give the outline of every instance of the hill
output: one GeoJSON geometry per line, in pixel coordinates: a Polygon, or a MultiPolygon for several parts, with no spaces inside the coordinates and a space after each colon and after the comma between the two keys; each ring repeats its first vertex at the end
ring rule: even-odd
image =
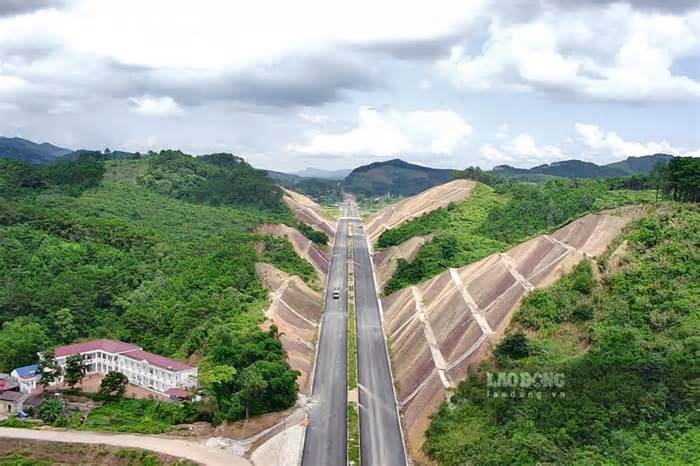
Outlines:
{"type": "Polygon", "coordinates": [[[673,157],[672,155],[664,154],[653,154],[655,155],[650,155],[638,157],[630,157],[623,161],[607,164],[605,167],[614,169],[622,172],[627,175],[652,172],[652,170],[658,162],[669,162],[673,157]]]}
{"type": "Polygon", "coordinates": [[[383,195],[389,193],[393,195],[408,196],[416,194],[437,185],[448,182],[453,178],[454,170],[448,169],[438,169],[426,167],[405,162],[399,159],[396,159],[384,162],[377,162],[354,169],[344,180],[342,186],[344,190],[362,197],[371,197],[383,195]]]}
{"type": "Polygon", "coordinates": [[[310,264],[298,257],[288,240],[255,234],[254,227],[262,223],[297,223],[282,201],[282,193],[264,173],[254,169],[242,159],[223,153],[199,159],[177,151],[165,151],[139,159],[107,160],[93,154],[45,166],[0,159],[0,274],[3,278],[0,296],[0,372],[36,361],[36,351],[87,338],[112,338],[131,342],[159,354],[198,361],[202,385],[212,401],[186,411],[186,419],[178,418],[178,422],[235,420],[244,417],[247,409],[252,415],[289,408],[297,400],[297,373],[290,368],[276,329],[260,329],[269,295],[256,275],[256,263],[264,262],[311,282],[319,279],[310,264]],[[252,400],[244,388],[248,377],[265,383],[252,400]]]}
{"type": "Polygon", "coordinates": [[[472,372],[433,417],[423,451],[442,465],[487,464],[692,464],[700,457],[700,430],[695,419],[697,382],[698,372],[697,333],[700,269],[700,213],[695,205],[671,204],[652,209],[644,218],[628,226],[621,239],[611,245],[604,256],[583,261],[573,271],[551,287],[530,293],[516,312],[508,332],[491,357],[472,372]],[[499,383],[492,375],[529,374],[556,374],[557,382],[527,384],[523,378],[511,385],[499,383]]]}
{"type": "Polygon", "coordinates": [[[650,202],[654,200],[654,191],[610,190],[603,180],[570,180],[555,178],[540,184],[506,183],[498,185],[494,188],[480,184],[469,199],[431,212],[393,229],[385,231],[376,242],[380,248],[396,246],[415,236],[434,235],[434,239],[423,247],[412,262],[399,259],[396,272],[384,289],[387,294],[410,285],[417,284],[438,274],[451,267],[459,267],[476,261],[496,252],[503,251],[514,245],[540,233],[545,233],[585,213],[631,203],[650,202]]]}
{"type": "Polygon", "coordinates": [[[569,160],[545,164],[528,169],[517,168],[507,165],[500,165],[493,168],[492,173],[501,176],[531,181],[540,181],[549,177],[582,178],[596,178],[615,177],[649,173],[658,162],[668,162],[674,157],[666,154],[655,154],[641,157],[630,157],[623,161],[603,165],[577,160],[569,160]]]}
{"type": "Polygon", "coordinates": [[[24,139],[16,137],[12,138],[0,137],[0,158],[7,158],[28,163],[41,164],[48,164],[53,162],[63,156],[72,152],[72,150],[58,147],[46,142],[40,144],[24,139]]]}

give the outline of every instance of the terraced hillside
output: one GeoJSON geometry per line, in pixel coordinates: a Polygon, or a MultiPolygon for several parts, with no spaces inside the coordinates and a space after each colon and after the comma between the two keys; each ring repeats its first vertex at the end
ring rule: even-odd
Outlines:
{"type": "MultiPolygon", "coordinates": [[[[549,287],[529,294],[515,313],[507,334],[491,356],[462,383],[433,417],[424,452],[444,466],[474,464],[695,464],[700,456],[700,427],[697,422],[697,382],[700,372],[697,348],[700,312],[700,212],[697,205],[667,202],[650,208],[639,221],[629,224],[603,255],[579,263],[573,271],[549,287]],[[556,385],[534,385],[494,386],[487,375],[553,373],[560,379],[556,385]]],[[[610,228],[617,228],[608,220],[604,223],[596,222],[592,237],[598,236],[598,240],[579,247],[601,251],[610,228]]],[[[569,245],[578,245],[593,225],[586,225],[583,232],[564,231],[555,239],[569,245]]],[[[571,261],[571,253],[563,261],[571,261]]]]}
{"type": "Polygon", "coordinates": [[[292,245],[296,254],[308,261],[313,266],[323,283],[328,272],[329,264],[328,249],[319,247],[298,230],[283,224],[261,224],[256,227],[254,231],[260,234],[286,238],[292,245]]]}
{"type": "Polygon", "coordinates": [[[265,314],[267,321],[263,326],[265,330],[273,323],[280,333],[280,340],[286,352],[289,365],[295,370],[299,371],[298,384],[302,393],[308,394],[310,390],[308,384],[310,375],[313,369],[315,353],[315,346],[323,302],[322,294],[312,289],[302,280],[297,276],[291,276],[269,264],[257,263],[256,268],[257,275],[271,291],[271,303],[265,314]]]}
{"type": "Polygon", "coordinates": [[[448,205],[452,202],[458,202],[470,196],[476,186],[476,182],[469,180],[455,180],[429,189],[418,194],[386,207],[375,214],[365,222],[367,235],[370,242],[374,242],[387,230],[392,229],[432,211],[448,205]]]}
{"type": "Polygon", "coordinates": [[[491,343],[499,339],[508,325],[516,308],[527,293],[550,285],[586,257],[594,257],[603,253],[608,245],[641,210],[626,209],[598,215],[590,214],[571,223],[549,235],[542,235],[499,254],[494,254],[464,267],[451,269],[420,285],[407,288],[382,299],[386,332],[390,344],[400,404],[410,452],[415,458],[420,457],[425,432],[429,424],[429,417],[450,392],[485,355],[491,343]]]}
{"type": "Polygon", "coordinates": [[[330,218],[323,208],[304,195],[295,192],[285,188],[283,188],[284,195],[283,200],[299,221],[311,226],[324,233],[331,238],[335,235],[336,222],[330,218]]]}
{"type": "Polygon", "coordinates": [[[495,188],[479,184],[466,201],[452,203],[444,208],[437,209],[386,231],[378,238],[377,247],[381,249],[398,245],[416,236],[433,235],[432,241],[424,246],[411,260],[398,260],[396,271],[383,290],[387,294],[429,279],[451,267],[459,267],[479,260],[493,253],[503,251],[538,234],[548,232],[588,212],[634,203],[650,202],[654,200],[654,192],[647,191],[610,190],[605,182],[590,180],[557,180],[538,185],[519,183],[499,185],[495,188]]]}

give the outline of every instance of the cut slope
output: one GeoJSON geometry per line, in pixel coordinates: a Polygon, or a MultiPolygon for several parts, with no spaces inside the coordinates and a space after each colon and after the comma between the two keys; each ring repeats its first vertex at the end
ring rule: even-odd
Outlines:
{"type": "Polygon", "coordinates": [[[402,259],[408,262],[412,261],[416,256],[422,247],[434,237],[431,233],[430,235],[416,236],[405,241],[396,246],[392,246],[376,253],[373,257],[373,261],[377,277],[377,283],[380,290],[384,289],[385,284],[390,280],[397,268],[399,259],[402,259]]]}
{"type": "Polygon", "coordinates": [[[409,449],[413,456],[420,454],[429,417],[454,385],[465,378],[468,368],[481,360],[491,342],[499,339],[523,297],[530,291],[548,286],[571,269],[586,256],[596,256],[602,254],[607,246],[633,217],[634,213],[626,209],[625,216],[589,214],[548,235],[542,235],[519,245],[502,254],[493,254],[480,261],[458,269],[451,269],[421,285],[404,289],[383,299],[386,331],[390,341],[398,387],[398,400],[403,412],[403,422],[409,449]]]}
{"type": "Polygon", "coordinates": [[[286,225],[280,224],[262,224],[255,227],[255,232],[259,234],[265,234],[287,238],[292,245],[296,253],[301,257],[305,259],[315,268],[319,275],[321,281],[325,281],[325,276],[327,275],[329,266],[329,259],[326,252],[321,249],[299,231],[286,225]]]}
{"type": "Polygon", "coordinates": [[[309,288],[303,280],[297,276],[291,276],[269,264],[259,263],[255,265],[258,278],[271,290],[271,304],[265,312],[265,316],[268,320],[263,326],[268,327],[273,323],[279,330],[281,343],[286,351],[290,367],[301,372],[297,380],[302,393],[309,394],[308,380],[314,364],[316,334],[322,309],[323,298],[321,294],[309,288]]]}
{"type": "Polygon", "coordinates": [[[368,219],[366,223],[366,231],[369,239],[372,243],[385,231],[439,208],[444,207],[453,202],[460,201],[471,195],[476,186],[475,181],[459,179],[434,187],[423,192],[386,207],[368,219]]]}
{"type": "Polygon", "coordinates": [[[331,219],[326,213],[322,207],[308,197],[285,188],[283,188],[284,195],[283,198],[284,203],[291,209],[295,217],[298,220],[307,224],[325,233],[330,237],[334,237],[336,226],[336,222],[331,219]]]}

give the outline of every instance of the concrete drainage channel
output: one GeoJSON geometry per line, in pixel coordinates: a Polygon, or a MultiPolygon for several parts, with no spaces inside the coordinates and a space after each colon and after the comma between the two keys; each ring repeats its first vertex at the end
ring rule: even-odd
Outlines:
{"type": "Polygon", "coordinates": [[[348,429],[347,453],[348,457],[348,465],[352,466],[356,466],[360,465],[359,421],[359,415],[357,391],[357,351],[356,328],[355,288],[354,271],[354,241],[352,228],[354,223],[348,223],[348,230],[348,315],[348,411],[347,415],[348,429]]]}

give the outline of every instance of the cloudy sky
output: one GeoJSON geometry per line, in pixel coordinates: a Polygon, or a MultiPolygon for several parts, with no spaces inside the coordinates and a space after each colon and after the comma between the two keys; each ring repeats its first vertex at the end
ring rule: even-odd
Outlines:
{"type": "Polygon", "coordinates": [[[600,163],[657,152],[700,156],[700,2],[696,0],[636,0],[630,3],[604,0],[479,0],[412,2],[401,0],[315,0],[234,2],[227,0],[0,0],[0,136],[18,136],[74,148],[109,148],[139,151],[178,148],[191,153],[233,152],[264,168],[295,170],[306,167],[341,168],[397,157],[432,166],[459,167],[476,164],[486,168],[505,163],[524,167],[575,157],[600,163]]]}

